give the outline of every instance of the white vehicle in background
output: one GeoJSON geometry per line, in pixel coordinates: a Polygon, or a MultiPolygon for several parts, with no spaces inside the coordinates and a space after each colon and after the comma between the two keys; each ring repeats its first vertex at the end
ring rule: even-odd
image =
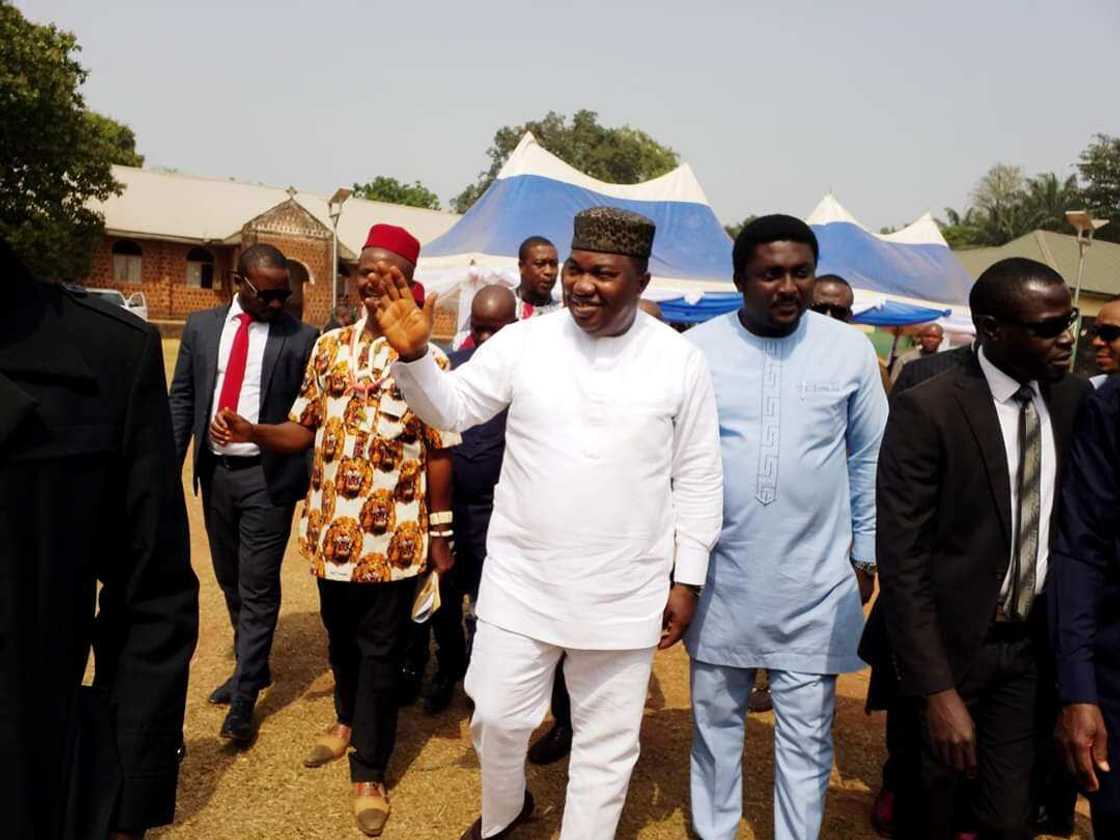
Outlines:
{"type": "Polygon", "coordinates": [[[144,320],[148,321],[148,306],[143,292],[137,292],[126,298],[120,290],[113,289],[70,286],[73,290],[81,294],[92,296],[121,307],[144,320]]]}

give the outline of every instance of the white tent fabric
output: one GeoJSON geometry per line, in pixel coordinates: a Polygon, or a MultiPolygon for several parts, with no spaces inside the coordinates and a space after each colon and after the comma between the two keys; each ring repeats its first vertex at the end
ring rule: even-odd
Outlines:
{"type": "Polygon", "coordinates": [[[442,237],[426,245],[417,267],[417,278],[428,290],[444,294],[460,288],[460,308],[464,314],[469,308],[472,289],[485,285],[481,277],[517,285],[517,248],[527,235],[544,235],[556,243],[564,259],[575,212],[601,203],[633,209],[653,218],[658,227],[651,264],[651,296],[671,297],[710,290],[730,289],[730,244],[691,168],[686,163],[656,179],[633,185],[610,184],[585,175],[542,148],[530,132],[525,134],[489,189],[458,223],[442,237]]]}
{"type": "Polygon", "coordinates": [[[946,331],[964,334],[972,334],[971,316],[967,304],[967,289],[971,282],[948,246],[931,214],[927,212],[908,226],[889,234],[874,234],[849,212],[832,193],[825,195],[806,219],[821,240],[822,256],[818,274],[835,272],[852,282],[856,297],[856,311],[863,311],[887,300],[952,311],[949,316],[938,320],[946,331]],[[896,278],[876,276],[876,272],[886,273],[894,270],[902,277],[907,270],[914,275],[906,284],[883,282],[896,278]],[[875,243],[897,247],[879,253],[875,243]],[[900,285],[909,286],[909,295],[897,291],[900,285]]]}

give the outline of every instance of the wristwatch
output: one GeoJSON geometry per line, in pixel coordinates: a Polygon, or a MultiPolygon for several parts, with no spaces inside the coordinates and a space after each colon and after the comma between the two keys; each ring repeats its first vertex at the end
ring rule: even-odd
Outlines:
{"type": "Polygon", "coordinates": [[[877,562],[875,561],[858,560],[854,558],[851,558],[851,563],[854,568],[870,576],[875,576],[877,573],[877,562]]]}

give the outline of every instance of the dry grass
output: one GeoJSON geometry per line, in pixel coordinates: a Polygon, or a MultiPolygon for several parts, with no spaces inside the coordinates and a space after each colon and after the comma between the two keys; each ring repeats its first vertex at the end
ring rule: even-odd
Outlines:
{"type": "MultiPolygon", "coordinates": [[[[224,710],[206,703],[207,694],[230,674],[233,665],[228,617],[212,572],[199,503],[184,475],[192,533],[192,559],[201,583],[201,631],[192,670],[186,722],[187,758],[182,766],[176,826],[150,833],[157,838],[237,838],[241,840],[360,837],[352,822],[346,761],[315,770],[303,769],[301,761],[315,734],[333,718],[332,685],[314,581],[290,544],[283,571],[283,606],[272,656],[274,687],[260,698],[260,734],[252,749],[239,753],[217,738],[224,710]]],[[[433,719],[417,707],[402,710],[397,747],[389,772],[394,812],[383,836],[388,840],[446,840],[457,837],[478,814],[479,770],[467,733],[468,709],[461,693],[449,710],[433,719]]],[[[627,840],[677,840],[687,835],[689,727],[687,657],[679,647],[657,656],[642,735],[642,751],[617,837],[627,840]]],[[[862,712],[866,673],[841,678],[836,726],[836,757],[822,837],[849,839],[873,837],[866,817],[883,759],[881,717],[869,718],[862,712]]],[[[750,717],[744,760],[746,821],[741,833],[744,838],[772,838],[772,715],[750,717]]],[[[566,777],[565,763],[545,768],[529,767],[529,782],[538,800],[538,817],[517,836],[528,840],[558,837],[566,777]]],[[[170,374],[179,342],[168,339],[163,346],[170,374]]],[[[1080,837],[1089,837],[1088,824],[1082,819],[1080,837]]]]}

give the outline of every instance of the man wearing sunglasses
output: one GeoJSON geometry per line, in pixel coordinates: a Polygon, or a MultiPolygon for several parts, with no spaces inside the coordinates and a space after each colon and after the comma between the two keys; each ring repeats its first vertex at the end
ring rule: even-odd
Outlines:
{"type": "Polygon", "coordinates": [[[1078,315],[1062,277],[1043,263],[1015,257],[997,262],[981,275],[969,297],[980,348],[973,359],[894,398],[880,455],[877,485],[878,536],[877,549],[885,624],[900,696],[912,703],[922,737],[917,799],[898,810],[917,823],[898,827],[900,836],[946,840],[952,836],[953,797],[971,778],[972,807],[981,838],[1031,838],[1032,772],[1039,757],[1040,705],[1053,666],[1048,654],[1044,589],[1046,584],[1058,472],[1087,383],[1066,375],[1074,342],[1070,331],[1078,315]]]}
{"type": "Polygon", "coordinates": [[[209,695],[210,703],[231,706],[219,734],[243,747],[253,738],[253,711],[258,693],[270,684],[269,655],[281,601],[280,569],[296,503],[306,492],[310,474],[305,456],[264,453],[254,444],[219,445],[207,434],[210,421],[224,407],[258,422],[283,422],[299,391],[306,365],[318,334],[314,328],[293,318],[283,307],[291,294],[287,261],[282,253],[272,245],[254,244],[240,253],[234,278],[238,290],[229,304],[191,314],[186,322],[169,396],[178,455],[181,464],[194,437],[193,477],[195,490],[202,489],[204,517],[216,577],[223,592],[234,630],[235,672],[209,695]]]}
{"type": "Polygon", "coordinates": [[[1095,361],[1101,373],[1091,379],[1095,387],[1100,387],[1109,376],[1120,371],[1120,295],[1105,303],[1098,314],[1092,332],[1092,346],[1095,352],[1095,361]]]}

